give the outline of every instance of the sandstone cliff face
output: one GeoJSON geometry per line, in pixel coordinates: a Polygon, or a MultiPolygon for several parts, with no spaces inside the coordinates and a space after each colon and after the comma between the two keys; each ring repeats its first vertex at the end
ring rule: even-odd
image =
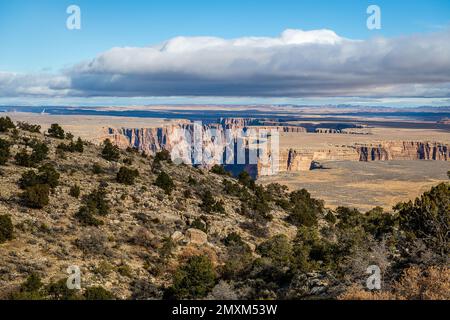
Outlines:
{"type": "Polygon", "coordinates": [[[258,175],[271,175],[276,173],[278,169],[278,132],[291,132],[295,133],[306,132],[306,128],[295,126],[252,126],[247,124],[254,123],[252,119],[221,119],[219,123],[203,125],[197,123],[185,122],[160,128],[107,128],[105,134],[101,139],[108,138],[119,147],[124,148],[131,146],[150,155],[163,149],[170,151],[173,158],[192,164],[199,164],[207,167],[221,163],[232,165],[254,165],[258,167],[258,175]]]}
{"type": "Polygon", "coordinates": [[[384,142],[377,145],[371,145],[357,146],[356,148],[359,155],[359,160],[362,161],[409,160],[437,160],[448,161],[450,157],[449,145],[437,142],[426,142],[404,141],[397,141],[395,142],[384,142]]]}
{"type": "MultiPolygon", "coordinates": [[[[368,144],[342,145],[331,145],[326,148],[309,148],[277,150],[276,146],[278,137],[272,136],[271,132],[282,132],[301,133],[306,132],[306,128],[294,126],[255,126],[257,120],[249,118],[238,118],[236,119],[220,119],[219,123],[204,125],[197,124],[186,121],[158,128],[107,128],[103,138],[108,137],[118,146],[124,148],[131,146],[149,154],[153,154],[163,149],[171,151],[172,156],[186,163],[200,164],[206,167],[222,163],[229,165],[249,165],[256,166],[257,176],[273,175],[285,171],[301,171],[310,170],[313,161],[328,161],[332,160],[363,161],[414,160],[435,160],[448,161],[450,157],[450,149],[448,144],[438,142],[416,141],[384,141],[368,144]],[[259,136],[259,140],[255,140],[249,136],[250,131],[259,136]]],[[[321,133],[352,133],[343,130],[325,129],[317,129],[321,133]]]]}
{"type": "Polygon", "coordinates": [[[344,160],[349,161],[378,161],[401,160],[425,160],[450,161],[450,150],[449,145],[443,143],[435,142],[399,141],[385,141],[377,144],[341,146],[334,146],[327,149],[317,149],[313,150],[309,149],[298,149],[280,150],[279,171],[303,171],[310,170],[313,161],[329,161],[331,160],[340,161],[344,160]]]}

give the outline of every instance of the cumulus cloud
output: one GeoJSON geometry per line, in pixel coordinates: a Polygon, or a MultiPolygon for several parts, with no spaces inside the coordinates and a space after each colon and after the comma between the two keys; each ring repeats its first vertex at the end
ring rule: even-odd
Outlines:
{"type": "MultiPolygon", "coordinates": [[[[331,30],[286,30],[278,37],[246,37],[234,39],[225,39],[214,37],[177,37],[157,45],[146,47],[117,47],[103,53],[89,61],[78,64],[54,79],[47,78],[35,80],[25,77],[25,84],[30,82],[30,88],[23,87],[16,92],[77,95],[82,96],[119,96],[123,97],[170,96],[274,97],[422,97],[437,98],[450,97],[450,31],[393,38],[376,38],[365,40],[354,40],[341,37],[331,30]]],[[[0,93],[4,82],[0,73],[0,93]]],[[[10,82],[9,90],[14,89],[10,82]]]]}
{"type": "Polygon", "coordinates": [[[27,96],[31,97],[35,96],[39,97],[44,96],[67,96],[70,92],[70,78],[64,75],[38,74],[28,74],[5,72],[0,72],[0,96],[5,97],[27,96]]]}

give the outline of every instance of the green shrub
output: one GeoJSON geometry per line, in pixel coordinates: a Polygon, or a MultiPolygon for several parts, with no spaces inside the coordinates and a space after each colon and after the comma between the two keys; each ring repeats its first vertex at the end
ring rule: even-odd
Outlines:
{"type": "Polygon", "coordinates": [[[446,183],[441,183],[419,197],[415,199],[414,204],[412,201],[397,204],[394,208],[399,213],[399,225],[401,230],[405,231],[408,235],[422,240],[433,250],[444,255],[449,253],[449,238],[448,234],[450,227],[450,184],[446,183]]]}
{"type": "Polygon", "coordinates": [[[34,164],[31,159],[31,156],[27,153],[26,149],[21,149],[15,156],[14,158],[17,165],[27,167],[32,167],[34,164]]]}
{"type": "Polygon", "coordinates": [[[131,158],[125,158],[124,160],[123,158],[123,163],[127,165],[132,165],[133,163],[133,159],[131,158]]]}
{"type": "Polygon", "coordinates": [[[190,175],[188,178],[188,179],[187,183],[191,186],[196,186],[198,183],[198,181],[190,175]]]}
{"type": "Polygon", "coordinates": [[[106,139],[103,143],[103,148],[101,154],[102,156],[105,160],[117,162],[120,158],[120,152],[118,147],[112,144],[110,140],[108,139],[106,139]]]}
{"type": "Polygon", "coordinates": [[[200,208],[206,213],[212,213],[214,212],[223,214],[225,213],[224,204],[222,200],[216,201],[213,196],[211,190],[207,190],[201,194],[200,197],[202,201],[201,205],[200,203],[200,208]]]}
{"type": "Polygon", "coordinates": [[[238,246],[244,245],[244,243],[241,237],[238,233],[234,232],[232,232],[226,236],[223,240],[224,244],[227,246],[240,245],[238,246]]]}
{"type": "Polygon", "coordinates": [[[243,278],[247,278],[252,266],[253,259],[253,255],[248,245],[244,243],[240,243],[238,239],[232,236],[229,238],[234,238],[226,242],[227,248],[227,253],[225,263],[221,270],[221,274],[223,278],[228,279],[232,279],[239,280],[243,278]]]}
{"type": "Polygon", "coordinates": [[[240,186],[238,184],[228,180],[224,180],[223,185],[223,189],[226,194],[233,196],[240,196],[242,195],[242,191],[240,186]]]}
{"type": "Polygon", "coordinates": [[[27,207],[41,209],[49,203],[49,197],[50,189],[49,185],[45,184],[38,184],[26,188],[25,191],[21,194],[21,198],[24,202],[27,207]]]}
{"type": "Polygon", "coordinates": [[[366,213],[363,226],[366,232],[372,234],[375,238],[380,239],[384,236],[392,233],[396,224],[397,217],[393,214],[389,213],[385,213],[381,207],[376,207],[366,213]]]}
{"type": "Polygon", "coordinates": [[[50,186],[53,189],[59,185],[59,181],[60,175],[52,164],[45,164],[41,166],[40,166],[38,170],[40,174],[39,175],[39,179],[41,184],[46,184],[50,186]]]}
{"type": "Polygon", "coordinates": [[[287,220],[294,225],[299,226],[308,226],[308,227],[317,225],[318,215],[322,213],[324,209],[323,201],[312,198],[308,191],[304,189],[300,190],[294,191],[290,193],[290,212],[287,220]]]}
{"type": "Polygon", "coordinates": [[[100,286],[95,286],[97,287],[90,287],[86,289],[83,295],[86,300],[115,300],[116,298],[114,294],[100,286]]]}
{"type": "Polygon", "coordinates": [[[130,169],[126,167],[121,167],[118,172],[116,178],[117,182],[128,185],[133,185],[135,180],[139,175],[139,173],[137,169],[130,169]]]}
{"type": "Polygon", "coordinates": [[[10,153],[10,143],[7,141],[3,139],[0,139],[0,165],[5,165],[8,160],[9,160],[11,154],[10,153]]]}
{"type": "Polygon", "coordinates": [[[87,206],[81,206],[77,213],[76,212],[74,216],[82,225],[89,226],[99,226],[103,224],[103,221],[100,220],[95,217],[91,211],[87,206]]]}
{"type": "Polygon", "coordinates": [[[30,132],[35,133],[40,133],[41,127],[40,125],[36,125],[30,124],[26,122],[18,122],[17,125],[19,129],[30,132]]]}
{"type": "Polygon", "coordinates": [[[32,167],[39,163],[47,158],[48,152],[49,150],[47,145],[36,140],[33,140],[29,145],[33,150],[30,156],[26,150],[27,149],[23,149],[15,155],[15,160],[18,165],[28,167],[32,167]]]}
{"type": "Polygon", "coordinates": [[[156,153],[154,159],[154,161],[158,162],[163,161],[171,161],[171,156],[169,151],[167,150],[161,150],[161,151],[156,153]]]}
{"type": "Polygon", "coordinates": [[[297,271],[302,273],[320,269],[320,265],[324,269],[334,268],[334,266],[338,264],[338,255],[340,259],[344,259],[347,253],[341,252],[339,250],[336,246],[325,239],[320,238],[317,228],[305,227],[298,227],[297,235],[293,243],[293,268],[297,271]]]}
{"type": "Polygon", "coordinates": [[[66,152],[76,152],[83,153],[84,149],[84,144],[80,137],[78,138],[76,142],[71,141],[69,144],[60,143],[57,147],[57,150],[60,150],[66,152]]]}
{"type": "Polygon", "coordinates": [[[34,172],[36,171],[30,170],[23,173],[21,178],[19,181],[19,187],[22,189],[26,189],[27,187],[31,187],[39,184],[44,185],[44,184],[50,186],[53,190],[59,184],[59,180],[60,174],[56,170],[53,165],[49,164],[45,164],[38,169],[39,175],[34,172]]]}
{"type": "Polygon", "coordinates": [[[11,216],[9,215],[0,215],[0,244],[13,239],[13,233],[14,227],[12,223],[11,216]]]}
{"type": "Polygon", "coordinates": [[[263,242],[257,247],[257,251],[261,256],[269,259],[276,265],[281,268],[285,267],[289,268],[291,263],[292,257],[292,247],[287,236],[280,234],[273,237],[263,242]]]}
{"type": "Polygon", "coordinates": [[[175,188],[175,185],[173,181],[169,175],[163,171],[161,172],[160,172],[154,184],[164,190],[166,194],[170,195],[175,188]]]}
{"type": "Polygon", "coordinates": [[[40,183],[40,179],[39,177],[34,170],[30,170],[25,172],[24,172],[19,180],[18,184],[21,189],[25,189],[28,187],[30,187],[36,185],[40,183]]]}
{"type": "Polygon", "coordinates": [[[225,175],[229,176],[230,174],[231,173],[227,172],[223,166],[215,164],[210,170],[210,172],[216,174],[221,175],[225,175]]]}
{"type": "Polygon", "coordinates": [[[67,279],[61,279],[56,282],[53,282],[47,285],[45,288],[46,293],[48,297],[48,299],[53,300],[80,300],[81,298],[78,294],[78,290],[69,289],[67,286],[67,279]]]}
{"type": "Polygon", "coordinates": [[[10,297],[11,300],[42,300],[45,298],[45,294],[43,292],[43,284],[39,275],[33,273],[28,276],[27,280],[22,284],[17,292],[13,292],[10,297]]]}
{"type": "Polygon", "coordinates": [[[80,194],[80,187],[78,185],[75,185],[71,186],[71,187],[69,191],[69,195],[75,198],[79,198],[80,194]]]}
{"type": "Polygon", "coordinates": [[[99,188],[93,191],[85,198],[85,202],[87,206],[93,214],[96,214],[102,216],[106,216],[109,212],[109,205],[107,200],[106,199],[106,192],[105,188],[101,187],[99,187],[99,188]]]}
{"type": "Polygon", "coordinates": [[[93,173],[96,174],[103,174],[104,172],[104,170],[100,164],[96,163],[94,163],[92,169],[93,173]]]}
{"type": "Polygon", "coordinates": [[[172,288],[171,286],[166,294],[171,295],[178,299],[195,299],[204,298],[211,290],[215,284],[216,276],[215,271],[211,262],[207,256],[193,256],[183,265],[178,268],[175,273],[172,288]]]}
{"type": "Polygon", "coordinates": [[[5,116],[7,117],[0,117],[0,132],[6,132],[10,129],[14,129],[15,127],[14,123],[12,121],[9,117],[5,116]]]}
{"type": "Polygon", "coordinates": [[[249,188],[250,189],[254,189],[255,185],[255,182],[247,171],[242,171],[238,176],[238,181],[243,185],[249,188]]]}
{"type": "Polygon", "coordinates": [[[205,222],[202,219],[196,218],[190,225],[191,228],[194,228],[202,231],[206,233],[207,233],[207,226],[205,222]]]}
{"type": "Polygon", "coordinates": [[[349,209],[351,208],[344,207],[340,207],[336,208],[336,214],[339,221],[337,225],[337,227],[342,228],[340,229],[349,228],[353,228],[358,226],[362,226],[364,222],[364,218],[363,214],[356,209],[355,208],[349,209]]]}
{"type": "Polygon", "coordinates": [[[65,138],[65,134],[63,129],[62,128],[62,127],[57,124],[51,124],[51,126],[48,130],[48,135],[51,137],[59,139],[63,139],[65,138]]]}

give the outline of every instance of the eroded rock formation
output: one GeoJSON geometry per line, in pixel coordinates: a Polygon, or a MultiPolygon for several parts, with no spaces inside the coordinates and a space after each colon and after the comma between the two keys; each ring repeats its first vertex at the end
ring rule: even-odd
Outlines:
{"type": "MultiPolygon", "coordinates": [[[[449,144],[433,141],[382,141],[363,144],[343,145],[337,145],[329,144],[328,146],[311,148],[288,148],[282,149],[272,148],[277,142],[270,132],[285,133],[305,133],[306,129],[298,126],[266,125],[261,125],[262,121],[250,118],[223,118],[216,123],[201,125],[186,121],[158,128],[107,128],[103,138],[108,137],[117,145],[123,148],[130,146],[150,154],[163,150],[176,151],[181,161],[209,166],[218,163],[225,163],[229,165],[254,165],[259,176],[276,174],[281,171],[303,171],[310,170],[313,161],[328,161],[332,160],[363,161],[414,160],[431,160],[450,161],[450,151],[449,144]],[[252,139],[250,133],[256,134],[258,139],[252,139]],[[195,159],[196,154],[201,154],[201,159],[195,159]],[[265,149],[262,154],[261,148],[265,149]]],[[[317,128],[316,133],[340,133],[355,134],[354,128],[341,130],[317,128]]],[[[366,128],[357,128],[357,132],[363,133],[366,128]]]]}

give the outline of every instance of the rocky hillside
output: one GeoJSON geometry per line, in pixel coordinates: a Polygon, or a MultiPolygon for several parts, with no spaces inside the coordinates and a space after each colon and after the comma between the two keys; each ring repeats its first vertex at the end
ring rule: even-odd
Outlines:
{"type": "MultiPolygon", "coordinates": [[[[385,213],[376,208],[366,214],[347,208],[328,210],[322,201],[311,198],[306,189],[288,193],[282,185],[259,186],[244,172],[236,179],[228,176],[219,165],[207,170],[172,163],[167,152],[162,151],[152,157],[133,149],[121,150],[106,141],[101,147],[76,139],[56,124],[44,135],[39,127],[24,123],[14,124],[6,118],[0,118],[0,297],[4,299],[105,299],[216,298],[243,299],[266,298],[271,299],[355,297],[365,282],[365,270],[369,264],[379,265],[384,275],[385,291],[397,297],[393,286],[409,265],[418,268],[421,281],[427,280],[427,268],[435,267],[439,276],[445,275],[446,258],[448,253],[449,185],[441,184],[424,199],[435,204],[431,213],[417,204],[400,204],[395,213],[385,213]],[[81,271],[81,290],[68,290],[65,286],[68,266],[78,266],[81,271]],[[421,224],[423,218],[438,220],[440,224],[421,224]]],[[[448,291],[441,296],[442,287],[433,288],[434,298],[448,298],[448,291]]]]}

